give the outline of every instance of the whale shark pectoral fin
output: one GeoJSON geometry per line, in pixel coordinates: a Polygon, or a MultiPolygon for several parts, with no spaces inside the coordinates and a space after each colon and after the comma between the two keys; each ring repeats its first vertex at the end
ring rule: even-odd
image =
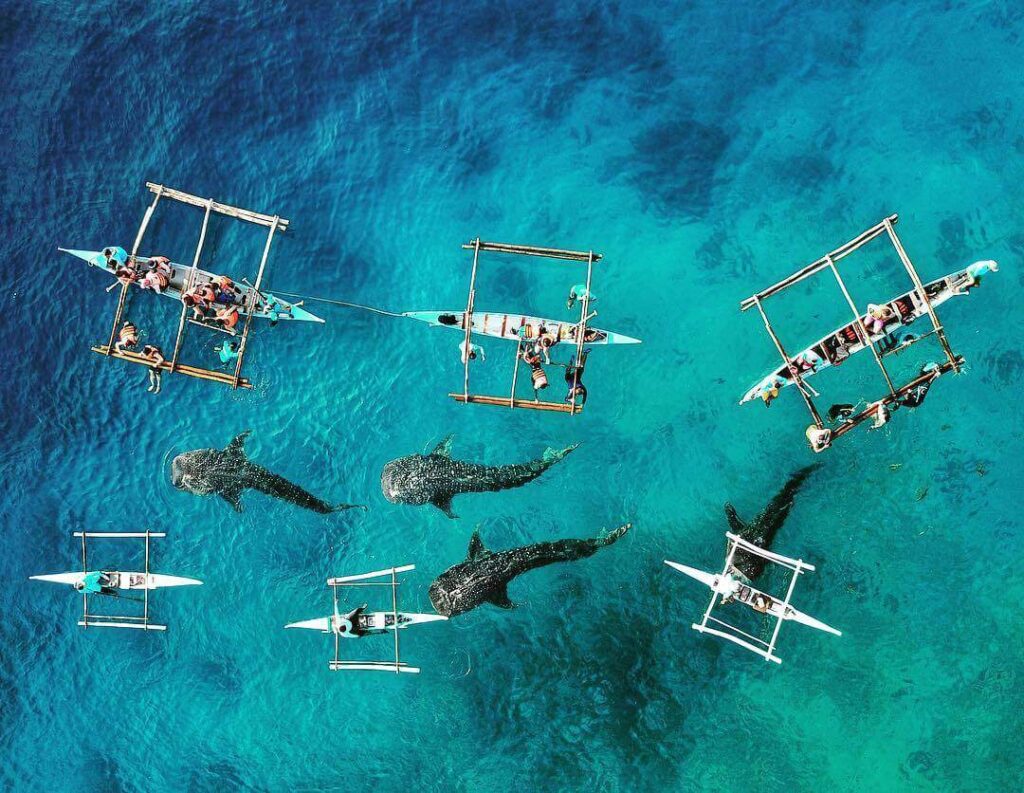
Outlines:
{"type": "Polygon", "coordinates": [[[433,498],[430,503],[431,503],[447,515],[446,516],[452,519],[457,519],[458,515],[454,513],[451,502],[452,498],[451,496],[433,498]]]}
{"type": "Polygon", "coordinates": [[[245,453],[244,444],[247,437],[251,434],[251,430],[246,430],[231,441],[225,449],[226,454],[242,458],[243,459],[248,459],[245,453]]]}
{"type": "Polygon", "coordinates": [[[514,609],[518,605],[511,601],[508,595],[506,586],[503,586],[500,590],[496,592],[487,599],[489,602],[498,607],[504,609],[514,609]]]}
{"type": "Polygon", "coordinates": [[[242,492],[242,486],[237,486],[219,492],[219,495],[230,504],[237,512],[241,513],[243,509],[240,499],[242,492]]]}
{"type": "Polygon", "coordinates": [[[449,434],[429,453],[432,455],[437,455],[451,459],[451,451],[454,434],[449,434]]]}
{"type": "Polygon", "coordinates": [[[724,508],[728,522],[733,532],[739,536],[743,536],[743,532],[747,530],[747,526],[739,517],[735,509],[730,503],[725,503],[724,508]]]}
{"type": "Polygon", "coordinates": [[[475,530],[470,541],[467,556],[467,560],[474,561],[492,554],[485,546],[479,534],[479,530],[475,530]]]}

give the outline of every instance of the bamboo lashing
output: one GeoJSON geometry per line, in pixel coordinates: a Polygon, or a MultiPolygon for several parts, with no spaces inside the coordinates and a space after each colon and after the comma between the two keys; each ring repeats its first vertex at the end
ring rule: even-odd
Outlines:
{"type": "Polygon", "coordinates": [[[764,322],[766,329],[788,369],[814,420],[819,429],[824,429],[824,424],[810,396],[806,390],[806,386],[796,367],[791,360],[774,331],[759,299],[756,295],[753,300],[764,322]]]}
{"type": "MultiPolygon", "coordinates": [[[[211,205],[212,211],[248,222],[269,227],[275,223],[282,232],[288,229],[290,221],[286,219],[233,206],[214,201],[211,205]]],[[[151,192],[158,192],[174,200],[202,208],[206,207],[208,200],[176,189],[149,182],[145,185],[151,192]]]]}
{"type": "Polygon", "coordinates": [[[828,260],[838,261],[886,231],[886,224],[895,224],[898,220],[898,214],[893,214],[848,242],[798,271],[773,285],[742,301],[740,305],[742,312],[755,305],[755,300],[762,300],[815,273],[829,266],[828,260]]]}
{"type": "MultiPolygon", "coordinates": [[[[194,287],[194,281],[204,243],[213,202],[212,197],[206,201],[206,207],[200,235],[192,265],[182,287],[182,298],[194,287]]],[[[174,371],[177,364],[186,324],[187,314],[190,309],[183,301],[172,357],[170,371],[174,371]]]]}
{"type": "Polygon", "coordinates": [[[914,266],[908,256],[890,221],[886,219],[883,223],[893,245],[912,280],[919,297],[926,309],[932,321],[934,330],[937,335],[941,345],[948,360],[952,365],[955,372],[959,371],[956,357],[951,348],[925,289],[914,266]]]}
{"type": "MultiPolygon", "coordinates": [[[[146,211],[135,238],[129,258],[129,262],[133,261],[138,252],[144,234],[157,205],[163,193],[163,187],[156,186],[154,199],[146,211]]],[[[127,280],[122,286],[108,342],[107,349],[113,349],[115,339],[118,333],[120,323],[131,282],[127,280]]]]}
{"type": "Polygon", "coordinates": [[[256,311],[256,307],[259,300],[260,288],[274,235],[278,227],[280,218],[275,215],[271,224],[255,282],[252,288],[248,309],[241,337],[234,374],[233,388],[238,388],[241,381],[241,370],[252,319],[256,311]]]}
{"type": "Polygon", "coordinates": [[[874,358],[883,375],[891,395],[895,395],[895,388],[880,356],[873,343],[861,316],[836,267],[832,258],[826,257],[829,266],[852,312],[856,326],[861,335],[862,343],[871,350],[874,358]]]}
{"type": "Polygon", "coordinates": [[[470,342],[472,327],[472,318],[475,300],[475,286],[481,242],[478,236],[473,243],[474,254],[467,306],[464,316],[465,335],[464,340],[465,350],[464,375],[464,388],[463,395],[468,404],[469,390],[469,361],[470,342]]]}

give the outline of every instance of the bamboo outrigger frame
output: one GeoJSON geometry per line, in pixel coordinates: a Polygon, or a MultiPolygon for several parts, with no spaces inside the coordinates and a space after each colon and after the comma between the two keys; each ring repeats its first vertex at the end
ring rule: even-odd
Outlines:
{"type": "MultiPolygon", "coordinates": [[[[135,259],[152,216],[161,198],[167,198],[204,209],[204,216],[194,258],[186,280],[186,289],[192,286],[205,242],[211,212],[270,228],[252,290],[257,299],[275,232],[288,230],[290,221],[277,215],[271,215],[225,204],[152,182],[146,182],[147,189],[155,195],[145,213],[132,247],[130,258],[135,259]]],[[[242,367],[247,346],[253,311],[247,311],[239,341],[238,353],[233,374],[180,363],[179,357],[188,322],[209,327],[203,323],[196,323],[188,318],[188,307],[183,304],[174,343],[171,358],[157,368],[170,373],[177,373],[203,380],[222,383],[233,388],[252,388],[251,382],[242,376],[242,367]]],[[[153,368],[153,363],[143,355],[132,351],[118,352],[114,345],[125,309],[130,283],[124,282],[121,289],[107,345],[92,346],[92,350],[100,354],[153,368]]]]}
{"type": "Polygon", "coordinates": [[[898,220],[898,214],[892,214],[854,238],[782,280],[741,301],[741,312],[756,307],[771,338],[805,403],[817,428],[821,430],[827,429],[811,397],[817,395],[802,378],[792,358],[788,355],[770,321],[763,305],[764,300],[825,269],[831,270],[839,288],[854,317],[854,326],[861,343],[870,349],[887,387],[888,395],[872,403],[863,411],[847,419],[838,427],[830,431],[829,441],[841,436],[872,416],[884,405],[896,403],[914,388],[948,371],[959,372],[965,360],[952,350],[942,326],[921,280],[894,228],[898,220]],[[876,348],[864,324],[863,319],[836,265],[837,262],[882,235],[887,235],[914,285],[914,292],[931,319],[933,330],[919,337],[917,341],[932,335],[936,336],[947,360],[936,369],[918,376],[902,386],[895,385],[883,361],[885,354],[876,348]]]}
{"type": "Polygon", "coordinates": [[[577,368],[574,373],[572,394],[579,382],[579,365],[584,345],[588,322],[594,315],[589,312],[593,265],[601,259],[602,255],[593,251],[577,251],[507,243],[483,241],[478,237],[462,246],[463,250],[473,250],[473,259],[467,305],[463,321],[465,326],[464,346],[467,352],[464,364],[464,380],[462,392],[448,393],[456,402],[562,413],[575,415],[583,411],[583,405],[577,405],[574,398],[571,402],[556,402],[516,398],[519,365],[523,344],[521,338],[517,343],[509,397],[492,396],[470,393],[469,372],[470,360],[469,353],[476,294],[476,280],[481,251],[581,262],[587,262],[586,292],[581,300],[581,312],[576,335],[576,357],[577,368]]]}

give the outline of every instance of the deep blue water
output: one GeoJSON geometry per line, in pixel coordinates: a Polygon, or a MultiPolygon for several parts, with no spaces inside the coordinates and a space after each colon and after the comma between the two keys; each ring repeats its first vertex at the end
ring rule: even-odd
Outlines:
{"type": "MultiPolygon", "coordinates": [[[[1017,3],[693,3],[6,3],[0,21],[3,242],[0,329],[3,551],[0,560],[0,786],[14,790],[973,790],[1021,788],[1020,490],[1022,437],[1017,401],[1024,362],[1020,346],[1024,14],[1017,3]],[[253,392],[169,376],[159,397],[146,394],[144,371],[88,352],[107,336],[116,301],[105,276],[55,252],[57,247],[129,246],[149,198],[146,179],[290,218],[293,227],[275,242],[266,279],[272,287],[402,310],[460,308],[466,299],[470,237],[597,250],[598,325],[643,338],[643,347],[595,350],[586,374],[592,400],[580,418],[454,405],[444,395],[462,384],[455,333],[310,302],[329,324],[258,330],[247,361],[253,392]],[[711,569],[722,563],[725,500],[752,517],[795,468],[808,463],[801,400],[788,392],[769,410],[735,401],[776,359],[758,318],[738,311],[738,302],[890,214],[923,277],[932,279],[982,257],[999,259],[1002,271],[940,312],[968,371],[939,381],[923,409],[837,443],[800,498],[775,547],[819,566],[796,590],[796,605],[844,630],[841,639],[786,625],[779,667],[688,629],[706,604],[706,592],[661,565],[665,557],[711,569]],[[408,602],[426,609],[429,581],[462,558],[475,525],[493,549],[560,537],[585,537],[631,519],[632,533],[592,559],[533,572],[511,585],[516,611],[488,608],[404,634],[407,660],[424,668],[419,677],[328,673],[329,637],[281,629],[330,609],[325,577],[414,562],[408,602]],[[153,552],[156,569],[204,579],[201,589],[157,593],[153,604],[168,633],[80,631],[75,597],[26,577],[78,566],[70,531],[151,529],[169,533],[153,552]],[[457,456],[502,464],[582,440],[581,449],[526,489],[457,499],[458,519],[385,502],[378,481],[384,462],[432,446],[451,432],[457,456]],[[370,511],[324,517],[248,492],[243,513],[172,489],[168,462],[184,449],[223,445],[251,427],[250,456],[330,500],[368,503],[370,511]]],[[[482,265],[477,308],[557,313],[578,268],[492,259],[482,265]]],[[[846,319],[839,292],[822,276],[770,306],[792,348],[846,319]]],[[[203,261],[252,278],[263,245],[262,231],[221,217],[212,222],[203,261]]],[[[862,303],[908,288],[898,260],[882,243],[841,265],[862,303]]],[[[162,203],[142,248],[188,262],[195,249],[202,212],[162,203]]],[[[883,387],[868,360],[819,377],[824,404],[880,395],[883,387]]],[[[150,341],[170,345],[178,313],[171,301],[135,294],[128,309],[150,341]]],[[[512,366],[509,345],[491,341],[476,375],[483,390],[505,389],[512,366]]],[[[210,366],[215,338],[192,327],[183,355],[210,366]]],[[[366,639],[358,652],[386,654],[387,639],[366,639]]],[[[918,344],[903,366],[937,354],[918,344]]]]}

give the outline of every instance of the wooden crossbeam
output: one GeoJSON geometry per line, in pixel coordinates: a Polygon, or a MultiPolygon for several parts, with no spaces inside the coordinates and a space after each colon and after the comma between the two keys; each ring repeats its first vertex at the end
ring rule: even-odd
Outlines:
{"type": "Polygon", "coordinates": [[[537,402],[527,399],[512,399],[505,397],[456,393],[449,393],[449,397],[458,402],[469,404],[477,404],[524,409],[567,413],[582,412],[583,406],[574,407],[566,403],[541,401],[537,402]]]}
{"type": "MultiPolygon", "coordinates": [[[[172,372],[200,379],[218,382],[235,387],[252,388],[251,382],[244,378],[237,378],[227,373],[179,363],[172,372]]],[[[139,353],[131,351],[118,352],[105,346],[93,346],[91,350],[103,355],[154,368],[152,361],[139,353]]],[[[166,361],[157,368],[171,373],[170,362],[166,361]]]]}
{"type": "Polygon", "coordinates": [[[566,260],[587,261],[592,257],[594,262],[598,261],[602,258],[602,254],[595,254],[591,251],[578,251],[495,242],[487,242],[477,239],[462,245],[462,249],[475,250],[541,257],[566,260]]]}
{"type": "MultiPolygon", "coordinates": [[[[225,204],[215,201],[210,203],[212,211],[248,222],[269,227],[274,224],[276,219],[279,230],[284,231],[289,227],[289,220],[275,216],[225,204]]],[[[206,207],[209,200],[186,192],[147,181],[146,186],[150,191],[161,194],[170,199],[202,208],[206,207]]]]}
{"type": "MultiPolygon", "coordinates": [[[[194,281],[206,235],[211,211],[212,212],[213,198],[207,200],[201,231],[192,265],[182,286],[181,293],[183,297],[189,292],[194,285],[194,281]]],[[[192,309],[183,302],[171,361],[171,371],[173,372],[177,364],[183,339],[188,312],[192,309]]]]}
{"type": "Polygon", "coordinates": [[[795,366],[782,345],[781,341],[772,327],[759,298],[754,298],[754,303],[758,309],[768,333],[772,339],[779,353],[787,367],[816,424],[819,428],[823,428],[824,424],[818,411],[807,391],[807,387],[795,366]]]}
{"type": "Polygon", "coordinates": [[[465,327],[464,343],[465,347],[464,378],[464,388],[463,395],[468,398],[464,401],[468,403],[469,389],[469,372],[472,324],[472,318],[475,301],[475,284],[481,247],[481,242],[478,237],[473,244],[474,255],[466,311],[463,318],[465,327]]]}
{"type": "MultiPolygon", "coordinates": [[[[155,197],[145,213],[134,241],[129,260],[130,261],[137,255],[142,239],[158,203],[163,194],[163,188],[154,189],[155,197]]],[[[125,281],[122,286],[109,338],[107,348],[112,349],[119,330],[119,326],[124,309],[131,281],[125,281]]]]}
{"type": "Polygon", "coordinates": [[[250,299],[248,309],[241,336],[234,374],[234,388],[238,388],[241,380],[241,371],[252,319],[256,311],[257,301],[261,300],[260,293],[260,288],[274,235],[279,227],[280,218],[275,216],[270,226],[270,230],[268,234],[255,282],[250,293],[250,299]]]}

